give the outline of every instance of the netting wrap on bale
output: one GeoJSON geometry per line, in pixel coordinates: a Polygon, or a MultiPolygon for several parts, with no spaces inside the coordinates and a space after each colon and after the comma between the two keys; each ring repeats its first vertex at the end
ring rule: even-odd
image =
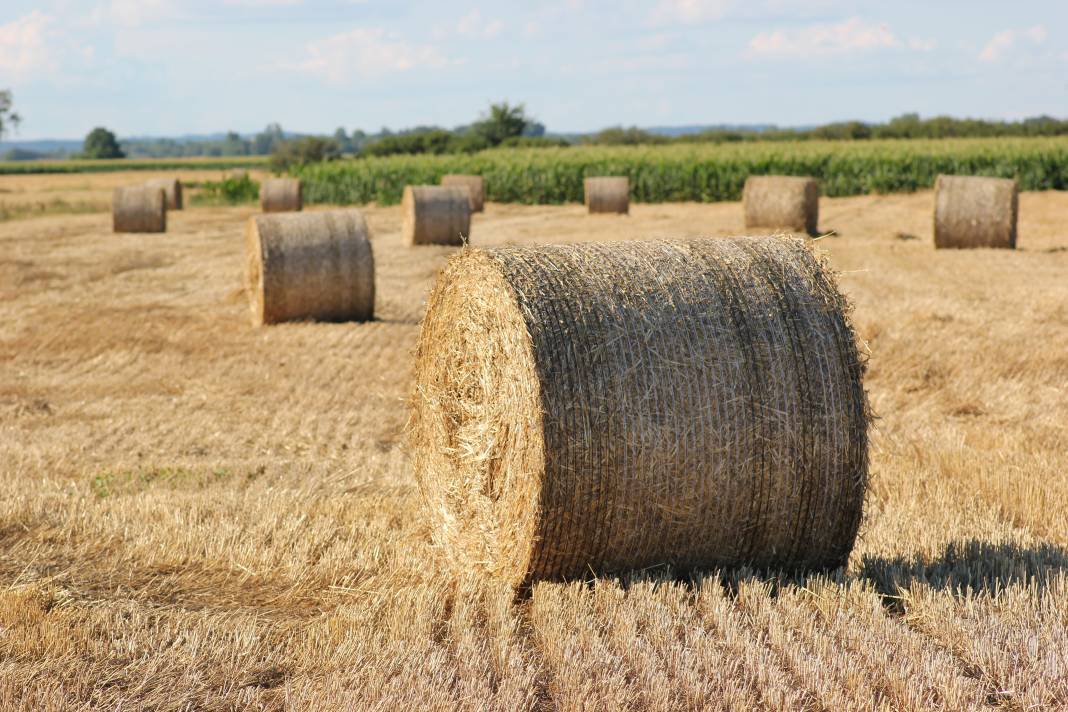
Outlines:
{"type": "Polygon", "coordinates": [[[301,211],[303,207],[303,192],[301,180],[294,178],[275,178],[263,180],[260,187],[260,197],[261,209],[264,213],[301,211]]]}
{"type": "Polygon", "coordinates": [[[936,248],[1015,248],[1017,236],[1018,188],[1015,180],[985,177],[941,175],[937,178],[935,192],[934,239],[936,248]]]}
{"type": "Polygon", "coordinates": [[[246,283],[254,325],[309,319],[325,321],[364,321],[373,318],[375,294],[373,254],[365,221],[358,209],[254,216],[249,219],[246,231],[246,283]]]}
{"type": "Polygon", "coordinates": [[[520,586],[544,579],[565,579],[667,564],[689,569],[745,563],[789,569],[833,567],[845,563],[859,527],[867,477],[867,405],[862,383],[863,366],[842,298],[831,275],[799,239],[771,237],[615,243],[466,250],[449,261],[431,294],[418,343],[409,442],[437,541],[457,565],[520,586]]]}
{"type": "Polygon", "coordinates": [[[460,187],[467,188],[470,192],[470,203],[472,212],[483,212],[484,208],[484,180],[482,176],[476,175],[446,174],[441,180],[441,185],[448,187],[460,187]]]}
{"type": "Polygon", "coordinates": [[[116,188],[113,193],[112,203],[113,231],[117,233],[123,232],[138,233],[157,233],[166,231],[166,194],[161,188],[152,188],[142,185],[116,188]]]}
{"type": "Polygon", "coordinates": [[[470,233],[471,204],[469,191],[466,187],[448,186],[407,186],[404,190],[402,201],[402,240],[409,245],[424,245],[431,244],[461,246],[470,233]]]}
{"type": "Polygon", "coordinates": [[[629,213],[629,179],[625,176],[620,177],[589,177],[584,179],[584,201],[589,213],[612,213],[625,214],[629,213]]]}
{"type": "Polygon", "coordinates": [[[746,227],[778,228],[815,235],[818,230],[819,185],[815,178],[786,176],[750,176],[745,183],[743,191],[743,202],[746,227]]]}
{"type": "Polygon", "coordinates": [[[178,179],[172,178],[159,178],[146,181],[145,186],[154,189],[163,189],[166,197],[168,210],[181,210],[183,206],[182,184],[178,179]]]}

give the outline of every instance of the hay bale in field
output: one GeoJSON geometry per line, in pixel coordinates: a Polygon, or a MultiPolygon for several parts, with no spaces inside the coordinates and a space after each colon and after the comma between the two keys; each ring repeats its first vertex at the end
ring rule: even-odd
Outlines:
{"type": "Polygon", "coordinates": [[[441,185],[449,187],[462,187],[467,188],[470,192],[470,196],[471,212],[483,212],[484,208],[484,180],[482,176],[474,175],[446,174],[441,180],[441,185]]]}
{"type": "Polygon", "coordinates": [[[470,224],[471,210],[470,191],[465,187],[447,186],[406,186],[402,197],[402,237],[407,244],[414,245],[436,244],[461,246],[465,238],[470,235],[470,224]]]}
{"type": "Polygon", "coordinates": [[[983,177],[939,175],[935,188],[934,238],[936,248],[978,248],[982,247],[1014,249],[1016,245],[1018,206],[1018,188],[1015,180],[983,177]]]}
{"type": "Polygon", "coordinates": [[[260,197],[261,209],[264,213],[301,211],[303,206],[302,191],[302,181],[295,178],[274,178],[264,180],[260,187],[260,197]]]}
{"type": "Polygon", "coordinates": [[[253,322],[256,326],[286,321],[309,319],[324,321],[365,321],[373,318],[374,302],[374,260],[367,227],[361,212],[353,209],[295,214],[263,215],[250,217],[246,231],[246,250],[247,258],[246,287],[249,295],[253,322]]]}
{"type": "Polygon", "coordinates": [[[743,190],[743,201],[746,227],[778,228],[815,235],[818,229],[819,184],[814,178],[787,176],[749,176],[743,190]]]}
{"type": "Polygon", "coordinates": [[[746,564],[791,569],[835,567],[846,562],[859,526],[867,476],[867,405],[862,383],[863,366],[847,315],[848,308],[831,275],[798,238],[766,237],[470,249],[452,257],[431,293],[417,347],[409,443],[436,540],[458,566],[521,586],[543,579],[563,579],[670,564],[684,569],[746,564]]]}
{"type": "Polygon", "coordinates": [[[179,210],[183,209],[183,203],[182,184],[177,178],[159,178],[147,180],[145,185],[150,188],[158,188],[164,190],[166,197],[168,210],[179,210]]]}
{"type": "Polygon", "coordinates": [[[117,233],[125,232],[136,233],[157,233],[166,231],[166,219],[167,201],[164,189],[141,185],[115,188],[112,201],[113,231],[117,233]]]}
{"type": "Polygon", "coordinates": [[[589,177],[584,179],[584,201],[589,213],[608,213],[629,214],[629,180],[627,176],[620,177],[589,177]]]}

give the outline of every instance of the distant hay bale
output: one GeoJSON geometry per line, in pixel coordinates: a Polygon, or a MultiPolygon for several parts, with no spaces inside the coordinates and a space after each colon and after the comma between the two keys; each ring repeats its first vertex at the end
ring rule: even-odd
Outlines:
{"type": "Polygon", "coordinates": [[[817,234],[819,211],[819,185],[815,179],[806,177],[780,176],[750,176],[745,182],[743,197],[746,228],[778,228],[811,235],[817,234]]]}
{"type": "Polygon", "coordinates": [[[584,201],[589,213],[608,213],[629,214],[629,179],[625,176],[620,177],[589,177],[584,179],[584,201]]]}
{"type": "Polygon", "coordinates": [[[1017,236],[1018,190],[1016,180],[982,177],[940,175],[937,179],[935,189],[934,238],[936,248],[1015,248],[1017,236]]]}
{"type": "Polygon", "coordinates": [[[424,245],[431,244],[460,246],[470,234],[471,203],[470,192],[466,187],[446,186],[406,186],[402,197],[402,239],[409,245],[424,245]]]}
{"type": "Polygon", "coordinates": [[[454,187],[463,187],[469,189],[470,193],[471,212],[483,212],[484,208],[484,180],[482,176],[474,175],[449,174],[442,177],[441,182],[441,186],[454,187]]]}
{"type": "Polygon", "coordinates": [[[863,366],[847,315],[848,307],[832,276],[800,239],[780,237],[741,238],[468,249],[450,259],[430,296],[417,347],[409,442],[436,541],[461,570],[474,570],[519,587],[544,579],[571,579],[667,564],[683,569],[749,564],[788,569],[830,568],[845,563],[857,535],[867,479],[867,405],[862,383],[863,366]]]}
{"type": "Polygon", "coordinates": [[[147,180],[145,185],[150,188],[157,188],[165,190],[168,210],[179,210],[183,209],[183,191],[181,182],[175,178],[159,178],[147,180]]]}
{"type": "Polygon", "coordinates": [[[141,185],[137,186],[118,187],[114,190],[112,199],[113,231],[117,233],[160,233],[166,231],[166,219],[167,201],[164,189],[141,185]]]}
{"type": "Polygon", "coordinates": [[[264,180],[260,187],[260,196],[261,210],[265,213],[301,211],[303,206],[302,191],[302,182],[295,178],[275,178],[264,180]]]}
{"type": "Polygon", "coordinates": [[[361,212],[354,209],[254,216],[249,219],[246,231],[246,283],[254,325],[309,319],[324,321],[365,321],[373,318],[375,292],[374,283],[374,260],[367,227],[361,212]]]}

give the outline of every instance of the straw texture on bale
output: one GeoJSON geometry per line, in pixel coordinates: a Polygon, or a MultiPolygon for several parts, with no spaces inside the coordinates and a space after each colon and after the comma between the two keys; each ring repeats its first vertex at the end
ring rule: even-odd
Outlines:
{"type": "Polygon", "coordinates": [[[815,235],[818,230],[819,184],[814,178],[786,176],[751,176],[746,179],[743,191],[743,199],[746,227],[778,228],[815,235]]]}
{"type": "Polygon", "coordinates": [[[163,189],[165,193],[168,210],[179,210],[183,209],[183,203],[182,184],[178,179],[172,178],[149,179],[145,185],[150,188],[157,189],[163,189]]]}
{"type": "Polygon", "coordinates": [[[625,176],[620,177],[589,177],[584,179],[584,201],[589,213],[608,213],[629,214],[629,179],[625,176]]]}
{"type": "Polygon", "coordinates": [[[113,232],[150,233],[165,232],[167,203],[164,189],[141,186],[118,187],[114,190],[112,202],[113,232]]]}
{"type": "Polygon", "coordinates": [[[935,192],[934,239],[936,248],[1015,248],[1017,236],[1018,190],[1016,180],[984,177],[942,175],[937,178],[935,192]]]}
{"type": "Polygon", "coordinates": [[[309,319],[324,321],[365,321],[373,318],[375,292],[373,254],[365,221],[359,210],[347,209],[306,213],[252,216],[248,222],[246,232],[247,263],[246,282],[254,325],[309,319]]]}
{"type": "Polygon", "coordinates": [[[263,180],[260,187],[260,197],[261,209],[264,213],[301,211],[303,206],[302,193],[302,182],[295,178],[275,178],[263,180]]]}
{"type": "Polygon", "coordinates": [[[683,569],[749,564],[795,569],[836,567],[847,560],[859,527],[867,477],[867,405],[862,383],[863,368],[843,299],[831,274],[798,238],[766,237],[468,249],[450,259],[431,294],[417,347],[409,445],[436,541],[456,566],[522,587],[544,579],[569,579],[667,564],[683,569]]]}
{"type": "Polygon", "coordinates": [[[441,186],[454,187],[464,187],[470,190],[470,203],[472,212],[484,212],[484,177],[477,175],[471,175],[449,174],[442,177],[441,182],[441,186]]]}
{"type": "Polygon", "coordinates": [[[402,238],[407,244],[416,245],[434,244],[460,246],[470,234],[471,203],[470,192],[466,187],[448,186],[406,186],[402,198],[402,238]]]}

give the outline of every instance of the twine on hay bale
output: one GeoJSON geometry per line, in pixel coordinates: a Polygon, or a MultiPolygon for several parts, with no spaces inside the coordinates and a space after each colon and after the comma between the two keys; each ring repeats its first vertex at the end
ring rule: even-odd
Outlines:
{"type": "Polygon", "coordinates": [[[984,177],[939,175],[935,188],[934,239],[936,248],[1015,248],[1017,238],[1018,188],[1016,180],[984,177]]]}
{"type": "Polygon", "coordinates": [[[145,185],[150,188],[157,189],[163,189],[165,193],[168,210],[179,210],[183,209],[183,191],[181,182],[175,178],[159,178],[146,181],[145,185]]]}
{"type": "Polygon", "coordinates": [[[462,187],[467,188],[470,192],[470,198],[471,212],[484,212],[484,177],[476,175],[446,174],[441,179],[441,185],[448,187],[462,187]]]}
{"type": "Polygon", "coordinates": [[[292,178],[274,178],[264,180],[260,187],[260,196],[261,210],[265,213],[301,211],[303,206],[302,191],[302,183],[300,179],[292,178]]]}
{"type": "Polygon", "coordinates": [[[686,569],[748,564],[788,569],[829,568],[843,564],[851,551],[860,521],[867,478],[867,405],[862,383],[863,366],[848,317],[848,306],[833,277],[800,239],[781,237],[740,238],[468,249],[450,259],[430,296],[417,347],[409,442],[436,541],[460,570],[474,570],[521,588],[542,579],[572,579],[667,564],[686,569]]]}
{"type": "Polygon", "coordinates": [[[373,318],[375,292],[374,283],[374,259],[367,226],[359,209],[254,216],[249,219],[246,230],[246,287],[250,301],[253,326],[288,321],[310,319],[325,321],[365,321],[373,318]]]}
{"type": "Polygon", "coordinates": [[[160,233],[166,231],[166,220],[167,200],[163,189],[141,185],[114,188],[112,201],[113,231],[117,233],[160,233]]]}
{"type": "Polygon", "coordinates": [[[629,179],[625,176],[619,177],[589,177],[584,179],[584,201],[589,213],[608,213],[629,214],[629,179]]]}
{"type": "Polygon", "coordinates": [[[816,236],[818,230],[819,185],[815,178],[786,176],[749,176],[743,190],[743,199],[746,227],[780,228],[816,236]]]}
{"type": "Polygon", "coordinates": [[[465,187],[449,186],[406,186],[402,198],[402,238],[405,243],[412,245],[434,244],[460,246],[470,234],[471,203],[469,190],[465,187]]]}

